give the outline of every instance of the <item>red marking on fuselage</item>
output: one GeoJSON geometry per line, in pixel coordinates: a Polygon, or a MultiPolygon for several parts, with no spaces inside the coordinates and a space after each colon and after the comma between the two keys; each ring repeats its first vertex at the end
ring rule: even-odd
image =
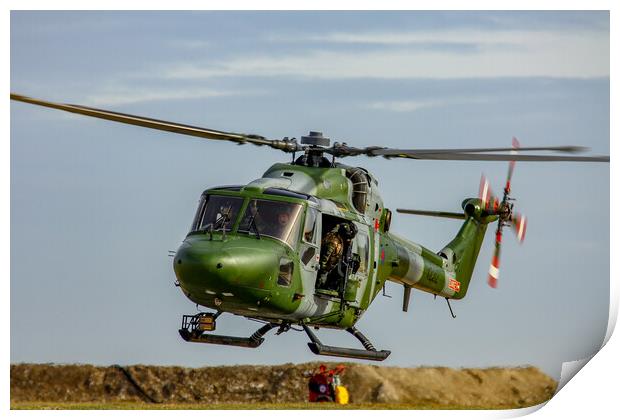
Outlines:
{"type": "Polygon", "coordinates": [[[451,278],[450,277],[448,287],[452,290],[456,292],[459,292],[460,290],[460,282],[455,279],[451,278]]]}

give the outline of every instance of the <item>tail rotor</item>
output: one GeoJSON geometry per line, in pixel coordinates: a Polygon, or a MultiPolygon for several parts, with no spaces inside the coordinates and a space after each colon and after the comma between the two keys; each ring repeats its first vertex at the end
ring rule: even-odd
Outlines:
{"type": "Polygon", "coordinates": [[[512,220],[511,226],[513,229],[520,243],[524,241],[526,230],[527,224],[527,220],[525,216],[519,213],[514,213],[512,220]]]}
{"type": "MultiPolygon", "coordinates": [[[[520,243],[524,240],[527,222],[526,217],[519,213],[513,211],[514,203],[513,205],[514,198],[510,197],[511,189],[511,181],[514,170],[515,161],[510,161],[507,179],[504,189],[503,197],[501,201],[493,194],[488,181],[483,174],[481,179],[479,197],[483,204],[484,209],[491,214],[496,214],[499,216],[495,239],[495,248],[491,264],[489,270],[488,283],[490,287],[496,288],[498,284],[502,236],[504,226],[508,226],[512,227],[520,243]]],[[[518,140],[513,137],[511,154],[516,154],[520,146],[518,140]]]]}

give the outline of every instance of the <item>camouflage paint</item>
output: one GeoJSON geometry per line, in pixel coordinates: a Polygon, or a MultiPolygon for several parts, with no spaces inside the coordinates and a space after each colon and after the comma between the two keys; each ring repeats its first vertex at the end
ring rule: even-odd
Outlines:
{"type": "MultiPolygon", "coordinates": [[[[346,328],[354,325],[370,305],[387,280],[447,298],[460,299],[466,295],[473,270],[488,223],[495,220],[496,216],[485,216],[478,199],[470,199],[462,202],[467,218],[455,237],[438,254],[385,230],[387,212],[378,193],[378,182],[371,174],[364,172],[368,181],[368,192],[365,212],[358,211],[353,204],[353,185],[347,174],[347,166],[340,164],[327,168],[316,168],[278,162],[269,168],[262,177],[236,189],[216,188],[204,192],[244,198],[244,202],[230,232],[220,233],[191,232],[175,254],[174,269],[183,293],[192,301],[215,310],[276,322],[286,322],[336,328],[346,328]],[[367,250],[365,270],[359,271],[348,280],[342,297],[315,293],[317,267],[312,259],[307,265],[301,261],[301,253],[309,248],[315,248],[315,257],[320,250],[321,215],[329,215],[352,221],[357,225],[359,232],[353,249],[360,253],[362,248],[367,250]],[[293,246],[271,237],[260,238],[237,231],[240,220],[250,200],[256,198],[301,204],[305,218],[309,207],[320,212],[317,218],[318,240],[313,243],[304,242],[303,229],[299,229],[299,236],[293,246]],[[294,261],[294,269],[290,285],[278,285],[279,264],[282,257],[294,261]],[[292,196],[265,194],[270,187],[308,195],[308,199],[292,196]]],[[[300,220],[301,227],[306,220],[300,220]]]]}

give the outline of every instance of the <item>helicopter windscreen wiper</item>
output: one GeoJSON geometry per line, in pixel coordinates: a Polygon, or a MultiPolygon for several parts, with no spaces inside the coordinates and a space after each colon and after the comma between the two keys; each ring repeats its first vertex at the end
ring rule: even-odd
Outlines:
{"type": "MultiPolygon", "coordinates": [[[[216,227],[218,225],[218,221],[220,223],[220,227],[222,231],[223,234],[225,234],[226,228],[227,225],[230,220],[230,216],[229,213],[224,213],[215,223],[216,227]]],[[[216,228],[216,230],[218,229],[220,228],[216,228]]]]}
{"type": "MultiPolygon", "coordinates": [[[[314,158],[303,160],[307,166],[320,165],[320,159],[315,158],[327,153],[336,158],[364,155],[370,157],[382,156],[387,159],[400,158],[419,160],[485,161],[570,162],[610,162],[610,156],[535,155],[497,152],[513,152],[508,148],[400,149],[378,146],[372,146],[360,148],[349,146],[345,143],[336,142],[330,147],[330,139],[323,137],[321,132],[310,132],[310,136],[301,136],[301,145],[293,138],[284,137],[280,140],[266,138],[259,135],[228,132],[111,111],[78,105],[58,103],[37,99],[18,94],[12,93],[9,99],[106,120],[207,139],[228,141],[240,144],[251,144],[259,146],[266,146],[289,153],[304,152],[314,158]]],[[[543,147],[522,147],[519,152],[560,152],[572,154],[588,150],[580,146],[542,146],[543,147]]]]}
{"type": "MultiPolygon", "coordinates": [[[[217,219],[217,220],[206,225],[202,231],[205,233],[209,233],[211,241],[213,238],[213,234],[214,230],[216,225],[221,224],[222,224],[223,221],[225,216],[221,216],[221,217],[217,219]]],[[[225,225],[224,223],[222,227],[222,231],[224,234],[225,225]]]]}
{"type": "Polygon", "coordinates": [[[249,225],[249,231],[250,233],[253,229],[255,231],[257,239],[259,239],[261,238],[260,234],[259,229],[256,222],[256,215],[254,215],[251,219],[249,225]]]}

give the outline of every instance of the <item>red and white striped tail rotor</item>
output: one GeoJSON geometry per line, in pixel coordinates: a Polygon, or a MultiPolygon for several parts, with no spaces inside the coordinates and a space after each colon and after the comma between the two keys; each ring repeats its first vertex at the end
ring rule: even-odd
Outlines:
{"type": "Polygon", "coordinates": [[[527,220],[525,216],[516,212],[512,217],[512,227],[520,243],[524,242],[526,232],[527,224],[527,220]]]}
{"type": "Polygon", "coordinates": [[[497,211],[499,208],[499,201],[497,197],[493,193],[488,180],[483,174],[480,181],[479,198],[482,202],[485,210],[490,210],[497,211]]]}
{"type": "Polygon", "coordinates": [[[502,233],[499,225],[496,233],[495,248],[494,253],[491,264],[489,270],[488,285],[493,288],[496,288],[498,283],[500,262],[500,253],[501,247],[502,233]]]}
{"type": "Polygon", "coordinates": [[[483,175],[482,174],[480,182],[479,197],[486,209],[486,204],[489,200],[490,194],[491,196],[490,186],[487,178],[483,175]]]}
{"type": "MultiPolygon", "coordinates": [[[[495,248],[491,264],[489,270],[488,283],[490,287],[497,288],[499,276],[500,260],[502,236],[502,230],[505,224],[510,224],[514,231],[520,243],[522,243],[525,237],[527,222],[526,217],[518,213],[513,213],[513,199],[510,197],[512,176],[514,171],[515,161],[510,161],[509,166],[508,174],[504,190],[504,194],[501,202],[493,195],[488,181],[484,175],[481,177],[479,196],[486,211],[492,211],[499,216],[498,224],[495,237],[495,248]]],[[[512,143],[513,151],[510,153],[517,154],[520,145],[517,139],[513,136],[512,143]]]]}
{"type": "MultiPolygon", "coordinates": [[[[509,194],[511,190],[511,180],[515,165],[516,161],[510,161],[508,174],[505,189],[505,194],[509,194]]],[[[512,141],[512,146],[513,150],[510,153],[515,155],[518,154],[518,149],[520,148],[520,144],[517,138],[513,136],[512,141]]]]}
{"type": "Polygon", "coordinates": [[[490,267],[489,270],[488,282],[489,286],[493,288],[497,288],[497,286],[499,275],[499,259],[498,257],[494,257],[490,267]]]}

